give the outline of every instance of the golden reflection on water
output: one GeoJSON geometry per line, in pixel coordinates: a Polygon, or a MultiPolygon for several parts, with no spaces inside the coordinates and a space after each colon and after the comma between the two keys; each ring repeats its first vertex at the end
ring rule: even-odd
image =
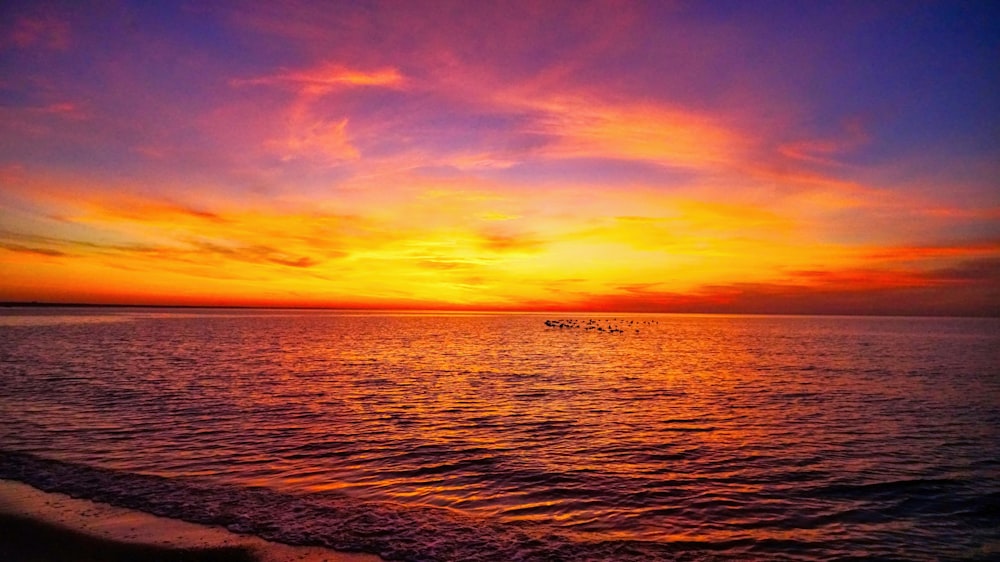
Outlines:
{"type": "MultiPolygon", "coordinates": [[[[119,469],[174,477],[188,476],[304,494],[336,493],[366,500],[442,508],[471,517],[519,525],[530,523],[597,540],[691,541],[776,540],[816,541],[838,535],[858,510],[872,510],[872,500],[846,485],[946,478],[969,468],[954,459],[975,459],[999,441],[996,428],[982,421],[1000,402],[996,366],[997,336],[990,321],[623,315],[574,317],[628,328],[619,333],[549,327],[543,315],[375,314],[298,313],[138,318],[127,324],[57,326],[60,344],[43,349],[27,337],[6,352],[20,374],[4,403],[3,442],[14,448],[119,469]],[[30,398],[31,410],[13,409],[9,400],[30,398]]],[[[875,516],[871,532],[888,532],[892,518],[875,516]]]]}

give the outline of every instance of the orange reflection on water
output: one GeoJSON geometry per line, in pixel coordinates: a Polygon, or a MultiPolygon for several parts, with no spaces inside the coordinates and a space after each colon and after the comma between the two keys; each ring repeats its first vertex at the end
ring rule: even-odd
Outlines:
{"type": "MultiPolygon", "coordinates": [[[[977,443],[977,424],[949,428],[997,394],[989,384],[981,326],[945,320],[635,315],[564,315],[561,325],[540,314],[233,312],[135,315],[125,322],[71,325],[40,355],[13,364],[40,368],[29,381],[43,381],[77,363],[76,392],[103,408],[47,411],[43,403],[22,402],[34,422],[5,440],[64,450],[82,460],[97,458],[114,468],[260,487],[319,498],[348,497],[411,509],[444,509],[456,517],[557,530],[589,541],[616,540],[732,544],[733,552],[768,540],[809,542],[841,533],[845,524],[873,510],[868,494],[915,493],[908,485],[944,461],[935,432],[964,428],[954,444],[977,443]],[[967,374],[942,387],[933,373],[963,371],[967,374]],[[146,436],[141,458],[121,434],[146,436]],[[66,363],[57,368],[50,363],[64,354],[66,363]],[[904,482],[879,489],[882,480],[904,482]],[[971,411],[969,400],[987,401],[971,411]]],[[[884,531],[889,523],[869,523],[884,531]]]]}

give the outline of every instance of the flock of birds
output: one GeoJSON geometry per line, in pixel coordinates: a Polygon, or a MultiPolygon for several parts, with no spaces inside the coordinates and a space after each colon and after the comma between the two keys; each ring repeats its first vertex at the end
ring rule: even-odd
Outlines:
{"type": "Polygon", "coordinates": [[[544,324],[549,328],[566,329],[581,329],[589,331],[594,331],[606,333],[624,333],[628,330],[632,330],[636,333],[640,332],[639,326],[658,323],[656,320],[629,320],[612,318],[610,319],[597,320],[591,319],[584,320],[572,319],[555,319],[545,320],[544,324]]]}

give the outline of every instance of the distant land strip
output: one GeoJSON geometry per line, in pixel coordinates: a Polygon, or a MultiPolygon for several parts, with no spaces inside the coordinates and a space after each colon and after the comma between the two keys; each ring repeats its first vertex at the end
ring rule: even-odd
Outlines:
{"type": "Polygon", "coordinates": [[[994,311],[986,310],[973,314],[927,314],[915,313],[828,312],[784,311],[780,312],[753,312],[705,310],[647,311],[625,310],[588,310],[554,309],[525,310],[521,309],[487,309],[456,307],[451,308],[357,307],[348,306],[292,305],[174,304],[96,303],[25,301],[0,301],[0,308],[111,308],[134,309],[184,309],[195,310],[199,309],[260,310],[320,310],[362,312],[366,311],[379,312],[427,312],[486,314],[490,313],[521,314],[592,314],[603,315],[616,314],[620,315],[653,314],[738,316],[800,316],[859,317],[992,318],[1000,318],[1000,314],[994,311]]]}
{"type": "Polygon", "coordinates": [[[366,308],[330,307],[318,306],[280,306],[262,305],[258,306],[250,305],[202,305],[180,304],[142,304],[120,303],[80,303],[74,302],[64,303],[60,302],[16,301],[1,301],[0,307],[11,308],[15,307],[20,308],[147,308],[170,309],[260,309],[283,310],[287,309],[296,310],[370,310],[366,308]]]}

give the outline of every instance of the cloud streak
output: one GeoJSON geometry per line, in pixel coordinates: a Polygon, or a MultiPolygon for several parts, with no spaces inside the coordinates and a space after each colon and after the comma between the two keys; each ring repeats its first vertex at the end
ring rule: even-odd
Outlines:
{"type": "Polygon", "coordinates": [[[373,71],[364,71],[347,68],[331,62],[311,69],[295,71],[285,71],[274,75],[256,78],[234,80],[232,83],[237,86],[250,85],[283,85],[289,87],[301,96],[322,96],[341,89],[356,87],[382,87],[399,88],[404,84],[404,78],[396,68],[386,68],[373,71]]]}

